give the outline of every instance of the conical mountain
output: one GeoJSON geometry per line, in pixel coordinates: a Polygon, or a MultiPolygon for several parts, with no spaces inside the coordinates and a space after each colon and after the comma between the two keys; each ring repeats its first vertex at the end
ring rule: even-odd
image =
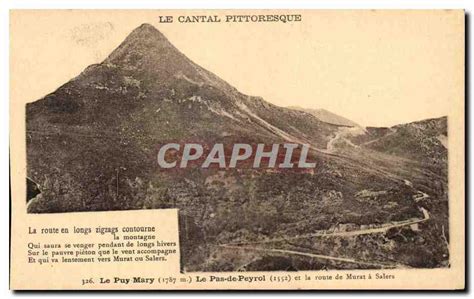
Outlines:
{"type": "Polygon", "coordinates": [[[115,49],[103,63],[108,66],[118,68],[128,75],[141,77],[146,76],[150,82],[154,83],[158,86],[163,86],[177,78],[184,77],[190,81],[202,84],[206,84],[227,89],[234,89],[217,77],[196,64],[189,59],[170,43],[168,39],[159,31],[154,27],[148,24],[142,24],[128,35],[121,45],[115,49]]]}
{"type": "Polygon", "coordinates": [[[121,179],[141,178],[147,181],[159,172],[156,162],[156,150],[159,144],[171,141],[197,140],[206,143],[225,142],[270,143],[287,141],[311,144],[315,148],[324,148],[336,129],[306,113],[275,106],[258,97],[244,95],[223,80],[193,62],[171,44],[165,36],[151,25],[143,24],[128,35],[122,43],[101,63],[89,66],[82,73],[43,98],[26,105],[28,175],[41,186],[53,180],[63,181],[65,176],[70,182],[63,185],[75,185],[78,189],[77,194],[87,194],[90,202],[77,202],[75,207],[63,207],[60,201],[58,209],[80,210],[107,209],[112,205],[116,208],[125,209],[130,205],[116,202],[117,194],[110,187],[120,169],[125,169],[121,179]],[[44,179],[55,174],[55,179],[44,179]]]}
{"type": "Polygon", "coordinates": [[[102,63],[89,66],[81,74],[41,100],[27,105],[27,125],[30,130],[55,130],[60,125],[65,125],[70,130],[78,130],[84,133],[101,132],[128,137],[139,135],[161,139],[182,138],[191,136],[228,135],[247,136],[272,140],[303,141],[323,148],[334,129],[309,115],[272,105],[257,97],[244,95],[223,80],[193,62],[173,46],[164,35],[151,25],[143,24],[132,32],[102,63]]]}

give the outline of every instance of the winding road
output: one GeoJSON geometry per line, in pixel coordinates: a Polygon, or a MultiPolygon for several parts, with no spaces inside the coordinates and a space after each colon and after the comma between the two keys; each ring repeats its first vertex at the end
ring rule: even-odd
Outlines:
{"type": "Polygon", "coordinates": [[[257,251],[262,252],[278,254],[286,254],[304,256],[312,258],[316,258],[357,264],[361,265],[381,267],[385,269],[404,268],[409,268],[405,265],[401,264],[390,264],[378,262],[362,261],[349,258],[324,255],[298,251],[274,248],[267,248],[252,246],[248,245],[253,245],[287,241],[316,237],[349,237],[369,234],[384,233],[393,228],[402,227],[424,222],[430,219],[430,214],[425,208],[421,207],[420,210],[423,214],[423,218],[415,219],[411,219],[400,221],[387,223],[374,227],[350,231],[332,231],[326,230],[304,235],[285,238],[275,238],[267,240],[247,242],[231,243],[221,244],[217,246],[225,249],[257,251]]]}
{"type": "Polygon", "coordinates": [[[390,264],[375,262],[361,261],[349,258],[344,258],[310,253],[291,250],[279,249],[273,249],[250,247],[241,246],[225,245],[218,245],[221,247],[229,249],[247,250],[254,251],[266,252],[267,253],[286,254],[304,256],[314,258],[343,262],[359,264],[359,265],[374,266],[388,269],[401,268],[407,268],[406,266],[399,264],[390,264]]]}
{"type": "Polygon", "coordinates": [[[428,211],[424,208],[420,208],[420,211],[422,211],[424,217],[419,219],[411,219],[387,223],[364,229],[355,230],[351,231],[344,231],[324,230],[318,231],[314,233],[307,234],[291,237],[272,238],[272,239],[257,241],[228,243],[221,245],[230,245],[234,246],[256,244],[260,244],[289,241],[317,237],[349,237],[361,235],[380,233],[385,233],[390,229],[400,227],[412,225],[418,223],[424,222],[430,219],[430,215],[428,211]]]}

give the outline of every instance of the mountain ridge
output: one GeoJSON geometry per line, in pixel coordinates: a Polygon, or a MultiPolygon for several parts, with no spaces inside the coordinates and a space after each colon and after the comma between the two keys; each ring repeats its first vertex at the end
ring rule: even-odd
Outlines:
{"type": "Polygon", "coordinates": [[[311,114],[320,120],[327,123],[341,126],[354,127],[361,127],[359,124],[346,118],[329,111],[325,109],[320,108],[318,109],[304,108],[297,106],[289,106],[288,108],[292,109],[306,112],[311,114]]]}

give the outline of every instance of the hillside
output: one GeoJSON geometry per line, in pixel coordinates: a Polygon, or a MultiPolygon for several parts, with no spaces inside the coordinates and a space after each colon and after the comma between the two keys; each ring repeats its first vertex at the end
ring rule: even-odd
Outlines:
{"type": "Polygon", "coordinates": [[[447,117],[438,118],[425,120],[404,124],[394,126],[390,128],[366,128],[367,134],[356,136],[350,139],[353,143],[366,148],[393,155],[415,160],[429,161],[438,164],[443,164],[447,163],[447,117]]]}

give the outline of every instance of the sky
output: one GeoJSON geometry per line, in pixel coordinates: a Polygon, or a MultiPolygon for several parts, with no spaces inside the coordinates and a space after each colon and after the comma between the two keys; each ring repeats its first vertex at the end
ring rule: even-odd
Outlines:
{"type": "Polygon", "coordinates": [[[223,19],[226,14],[266,14],[270,11],[167,11],[151,10],[146,11],[14,11],[11,15],[11,43],[10,47],[11,69],[16,76],[11,80],[21,80],[25,86],[14,96],[24,102],[34,101],[51,92],[77,75],[89,65],[100,62],[125,39],[128,34],[142,23],[150,23],[163,33],[177,48],[195,62],[225,80],[245,94],[263,97],[267,101],[280,106],[298,106],[306,108],[323,108],[352,120],[364,126],[387,126],[450,114],[450,102],[464,95],[464,13],[459,11],[279,11],[280,14],[302,14],[302,22],[292,23],[180,23],[176,20],[179,15],[220,15],[223,19]],[[159,23],[159,16],[174,15],[175,22],[169,24],[159,23]]]}

